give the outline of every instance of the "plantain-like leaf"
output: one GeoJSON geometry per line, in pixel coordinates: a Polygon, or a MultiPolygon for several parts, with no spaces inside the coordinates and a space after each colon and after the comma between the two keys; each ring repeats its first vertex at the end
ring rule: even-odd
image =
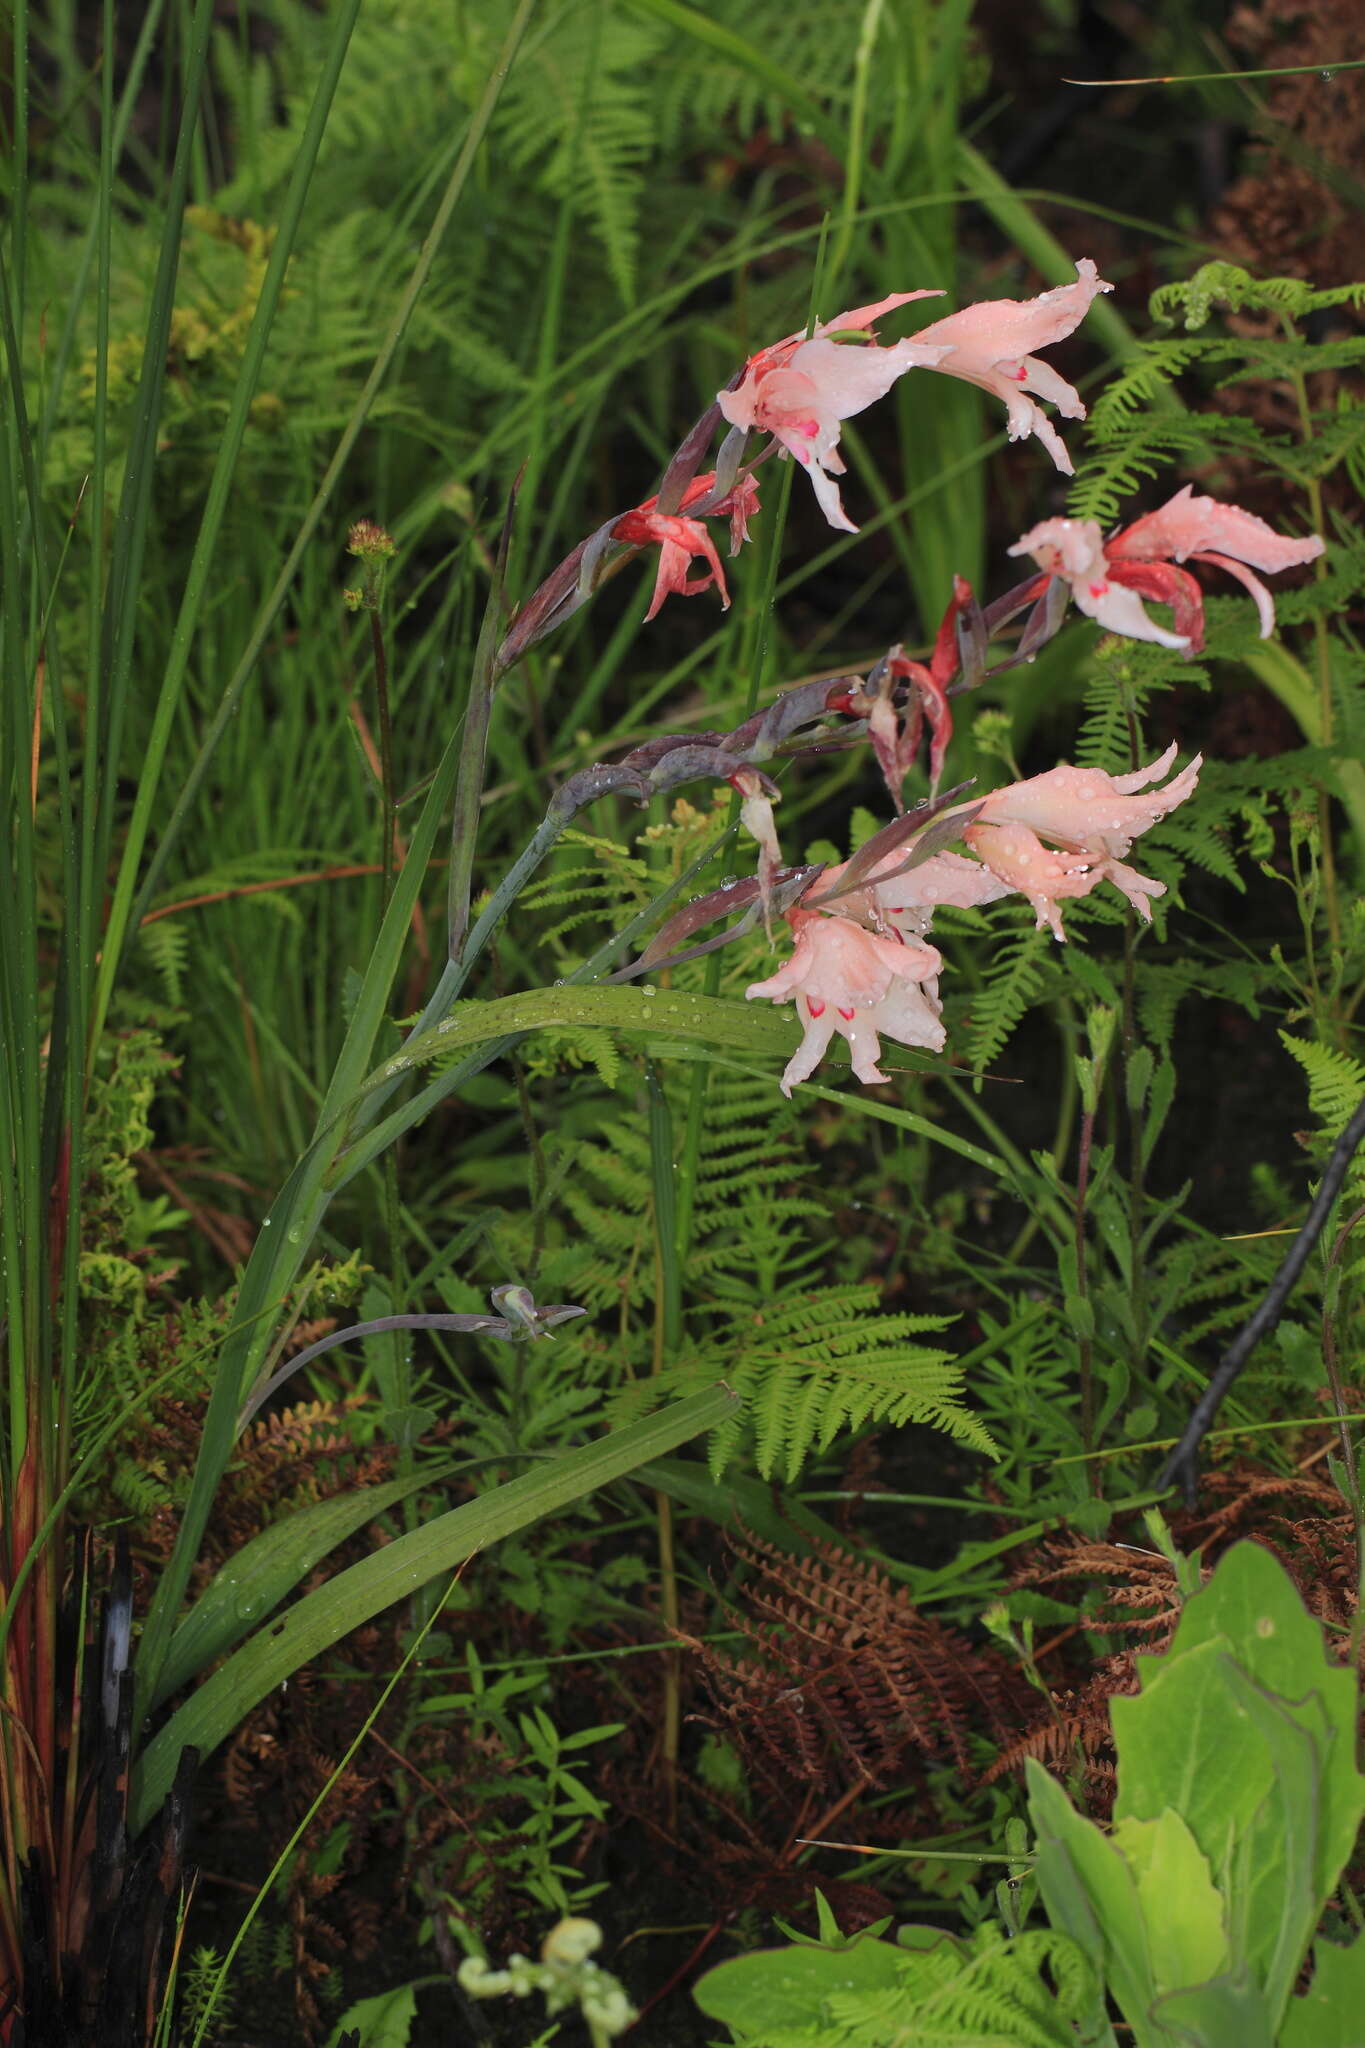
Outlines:
{"type": "Polygon", "coordinates": [[[439,1575],[449,1573],[480,1550],[587,1495],[727,1420],[738,1406],[737,1396],[723,1383],[589,1444],[568,1452],[393,1541],[308,1594],[234,1652],[172,1716],[147,1745],[134,1770],[129,1823],[136,1834],[155,1816],[171,1789],[182,1750],[192,1746],[203,1756],[212,1752],[267,1693],[358,1626],[439,1575]]]}

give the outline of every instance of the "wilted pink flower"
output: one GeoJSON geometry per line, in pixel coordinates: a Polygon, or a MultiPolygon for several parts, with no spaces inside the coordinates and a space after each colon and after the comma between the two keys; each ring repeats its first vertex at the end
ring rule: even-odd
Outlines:
{"type": "Polygon", "coordinates": [[[772,805],[778,793],[771,780],[754,767],[746,764],[728,778],[730,785],[741,796],[740,824],[757,842],[759,853],[757,873],[764,921],[771,941],[770,907],[773,884],[781,863],[781,853],[776,831],[772,805]]]}
{"type": "Polygon", "coordinates": [[[1162,789],[1148,787],[1174,764],[1176,744],[1147,767],[1121,775],[1063,764],[1050,771],[990,792],[963,837],[1001,882],[1025,895],[1036,910],[1039,928],[1046,922],[1059,940],[1063,938],[1059,901],[1086,895],[1103,879],[1113,881],[1145,919],[1151,918],[1147,899],[1165,893],[1165,885],[1142,876],[1122,862],[1134,839],[1194,793],[1202,760],[1198,755],[1162,789]],[[1059,851],[1044,845],[1043,840],[1054,841],[1059,851]]]}
{"type": "Polygon", "coordinates": [[[849,532],[858,531],[843,510],[835,478],[847,467],[836,452],[841,422],[875,403],[908,368],[938,364],[948,348],[916,337],[883,348],[874,342],[842,344],[831,335],[870,329],[877,317],[913,300],[942,293],[925,290],[892,294],[875,304],[853,309],[826,323],[817,324],[811,336],[792,335],[751,357],[738,388],[717,393],[717,404],[731,426],[770,432],[807,471],[823,513],[831,526],[849,532]]]}
{"type": "Polygon", "coordinates": [[[797,942],[791,957],[775,975],[746,989],[746,998],[766,997],[778,1003],[794,996],[804,1029],[803,1042],[787,1066],[780,1082],[785,1095],[813,1072],[836,1030],[848,1040],[854,1074],[865,1084],[885,1081],[878,1067],[881,1033],[906,1044],[940,1050],[945,1034],[938,1012],[936,979],[943,962],[933,947],[877,937],[848,918],[794,909],[787,914],[797,942]]]}
{"type": "MultiPolygon", "coordinates": [[[[715,486],[715,475],[711,472],[694,478],[685,491],[679,513],[660,514],[655,496],[618,518],[611,529],[611,538],[636,546],[659,545],[660,556],[653,598],[645,620],[653,620],[668,594],[698,595],[714,584],[720,594],[724,610],[730,608],[726,580],[713,540],[701,520],[683,516],[687,507],[701,501],[715,486]],[[710,566],[706,575],[693,579],[687,574],[692,558],[702,556],[710,566]]],[[[732,558],[748,537],[747,520],[758,511],[758,488],[755,479],[746,471],[708,516],[729,516],[732,558]]]]}
{"type": "Polygon", "coordinates": [[[724,610],[729,608],[728,584],[713,541],[703,522],[675,514],[669,515],[638,507],[621,516],[611,529],[613,539],[639,546],[655,544],[661,549],[653,596],[645,621],[653,620],[669,594],[698,595],[714,584],[720,595],[724,610]],[[694,556],[702,556],[709,565],[708,574],[691,579],[687,572],[694,556]]]}
{"type": "Polygon", "coordinates": [[[1069,582],[1076,607],[1114,633],[1198,653],[1204,645],[1204,604],[1197,581],[1178,564],[1192,558],[1221,568],[1244,584],[1256,600],[1262,638],[1274,629],[1274,609],[1270,594],[1251,569],[1269,573],[1315,559],[1325,547],[1317,535],[1299,539],[1280,535],[1253,514],[1207,497],[1196,497],[1187,485],[1169,503],[1105,540],[1096,521],[1057,519],[1041,522],[1008,551],[1013,556],[1029,554],[1044,572],[1069,582]],[[1175,632],[1159,627],[1144,610],[1143,598],[1171,606],[1175,632]]]}
{"type": "Polygon", "coordinates": [[[1076,263],[1077,281],[1024,301],[1005,299],[979,302],[930,325],[914,338],[919,344],[948,343],[952,351],[935,367],[978,385],[1003,400],[1007,409],[1007,430],[1011,441],[1033,434],[1043,442],[1058,469],[1070,475],[1074,467],[1060,436],[1027,392],[1054,403],[1062,417],[1084,419],[1087,411],[1076,390],[1048,365],[1031,353],[1071,335],[1097,295],[1113,288],[1099,279],[1094,261],[1082,259],[1076,263]]]}
{"type": "MultiPolygon", "coordinates": [[[[756,478],[748,471],[743,471],[737,477],[729,492],[712,507],[707,517],[728,516],[730,525],[730,557],[737,556],[742,545],[749,540],[748,520],[757,514],[759,507],[758,484],[756,478]]],[[[685,490],[679,510],[685,512],[714,490],[716,482],[715,472],[706,472],[693,478],[685,490]]],[[[646,501],[642,509],[649,510],[657,504],[657,497],[646,501]]]]}
{"type": "Polygon", "coordinates": [[[872,673],[869,685],[851,679],[855,687],[831,689],[826,707],[867,718],[869,738],[897,813],[904,813],[902,786],[918,754],[926,710],[930,731],[929,765],[931,794],[936,793],[953,728],[948,686],[960,667],[957,639],[958,615],[973,602],[973,592],[965,577],[954,576],[954,593],[941,622],[928,666],[905,656],[900,646],[894,647],[872,673]],[[907,679],[911,687],[902,713],[893,701],[896,683],[907,679]]]}

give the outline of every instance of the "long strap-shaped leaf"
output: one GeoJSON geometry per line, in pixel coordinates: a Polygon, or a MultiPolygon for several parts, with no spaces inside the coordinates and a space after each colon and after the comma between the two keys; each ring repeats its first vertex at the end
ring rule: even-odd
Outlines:
{"type": "MultiPolygon", "coordinates": [[[[146,1712],[200,1545],[214,1496],[233,1444],[241,1387],[249,1380],[261,1341],[258,1324],[283,1297],[301,1264],[329,1201],[320,1183],[341,1128],[333,1123],[331,1139],[322,1128],[292,1172],[262,1227],[242,1281],[233,1321],[224,1342],[194,1474],[174,1548],[157,1584],[137,1658],[137,1718],[146,1712]]],[[[268,599],[165,832],[156,858],[164,853],[257,658],[261,646],[394,353],[472,164],[535,1],[521,1],[474,115],[403,301],[275,588],[268,599]]],[[[460,763],[459,731],[447,741],[363,979],[352,1024],[328,1089],[328,1103],[348,1097],[362,1081],[397,968],[413,906],[460,763]]],[[[158,864],[155,859],[132,918],[135,923],[158,864]]],[[[495,576],[489,604],[499,602],[500,580],[495,576]]]]}
{"type": "Polygon", "coordinates": [[[483,139],[537,0],[521,0],[491,70],[482,97],[473,110],[455,163],[405,289],[366,380],[271,591],[258,611],[250,636],[177,797],[141,887],[131,920],[135,925],[148,908],[167,855],[180,836],[207,770],[255,668],[348,460],[401,345],[415,307],[481,147],[483,139]]]}
{"type": "Polygon", "coordinates": [[[231,1557],[201,1594],[174,1635],[151,1704],[153,1710],[264,1622],[321,1559],[360,1529],[415,1492],[442,1486],[458,1467],[446,1464],[375,1485],[365,1486],[299,1510],[260,1532],[231,1557]]]}
{"type": "Polygon", "coordinates": [[[493,1543],[617,1479],[731,1417],[739,1403],[733,1392],[722,1384],[563,1456],[470,1502],[383,1547],[304,1598],[233,1654],[186,1702],[151,1741],[136,1768],[132,1797],[132,1826],[136,1833],[152,1818],[171,1788],[181,1752],[187,1745],[209,1754],[271,1689],[366,1620],[493,1543]]]}
{"type": "Polygon", "coordinates": [[[133,812],[127,828],[103,944],[91,1041],[97,1040],[120,963],[143,848],[159,792],[162,766],[188,671],[195,634],[216,562],[218,541],[253,400],[339,77],[348,51],[362,0],[341,0],[293,168],[214,465],[201,522],[158,695],[151,732],[143,748],[133,812]]]}

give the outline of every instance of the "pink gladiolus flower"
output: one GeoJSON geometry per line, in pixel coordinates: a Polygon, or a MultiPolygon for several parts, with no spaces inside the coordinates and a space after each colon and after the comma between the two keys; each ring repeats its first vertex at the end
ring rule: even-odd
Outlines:
{"type": "Polygon", "coordinates": [[[868,330],[879,316],[913,300],[942,293],[925,290],[892,294],[875,304],[853,309],[826,323],[817,324],[811,337],[792,335],[751,357],[738,388],[717,393],[719,409],[732,426],[770,432],[808,472],[821,509],[831,526],[850,533],[858,531],[844,512],[835,478],[846,470],[837,450],[841,421],[871,406],[908,368],[937,365],[949,348],[917,337],[888,346],[843,344],[830,338],[834,333],[868,330]]]}
{"type": "Polygon", "coordinates": [[[611,529],[613,539],[639,546],[657,544],[661,550],[653,596],[645,621],[654,619],[669,594],[698,595],[714,584],[720,595],[723,609],[729,609],[728,586],[713,540],[703,523],[694,519],[636,508],[619,517],[611,529]],[[694,556],[703,556],[709,566],[707,574],[691,579],[687,572],[694,556]]]}
{"type": "Polygon", "coordinates": [[[1280,535],[1253,514],[1207,497],[1196,497],[1188,485],[1162,507],[1104,541],[1097,521],[1056,519],[1041,522],[1008,551],[1013,556],[1029,554],[1043,571],[1069,582],[1076,607],[1112,632],[1198,653],[1204,645],[1204,604],[1197,581],[1179,564],[1191,559],[1221,568],[1244,584],[1256,601],[1262,638],[1274,630],[1274,607],[1269,591],[1251,571],[1273,572],[1313,560],[1324,551],[1324,541],[1315,535],[1300,539],[1280,535]],[[1172,606],[1175,632],[1160,628],[1145,611],[1143,598],[1172,606]]]}
{"type": "Polygon", "coordinates": [[[1039,929],[1046,923],[1060,941],[1063,937],[1059,901],[1086,895],[1103,879],[1113,882],[1145,919],[1150,920],[1149,898],[1165,894],[1165,886],[1122,864],[1133,840],[1194,793],[1202,760],[1198,755],[1162,789],[1149,787],[1174,764],[1175,743],[1148,767],[1120,775],[1063,764],[1046,773],[990,792],[975,819],[962,837],[1000,881],[1024,894],[1036,911],[1039,929]],[[1056,841],[1059,851],[1044,845],[1043,840],[1056,841]]]}
{"type": "MultiPolygon", "coordinates": [[[[712,472],[694,478],[685,491],[679,513],[662,514],[657,511],[657,496],[622,515],[611,528],[611,538],[633,545],[659,545],[660,556],[653,597],[645,622],[653,620],[669,594],[698,595],[714,584],[720,595],[723,609],[729,609],[728,587],[715,545],[705,525],[699,520],[683,516],[687,507],[700,501],[714,488],[715,476],[712,472]],[[694,579],[687,574],[692,558],[702,556],[709,565],[707,574],[694,579]]],[[[758,487],[755,479],[746,472],[708,516],[729,516],[732,558],[748,538],[747,521],[758,511],[758,487]]]]}
{"type": "Polygon", "coordinates": [[[1005,299],[976,303],[925,328],[914,339],[919,343],[949,343],[952,352],[936,366],[944,372],[966,379],[1002,399],[1007,407],[1007,430],[1011,441],[1033,434],[1043,442],[1058,469],[1070,475],[1074,467],[1059,434],[1027,392],[1054,403],[1064,418],[1084,419],[1087,411],[1074,387],[1032,353],[1073,333],[1096,296],[1113,288],[1100,279],[1090,258],[1077,261],[1077,280],[1027,301],[1005,299]]]}
{"type": "Polygon", "coordinates": [[[854,1074],[865,1083],[882,1083],[887,1077],[878,1069],[881,1033],[908,1045],[940,1050],[945,1036],[938,1012],[936,979],[943,962],[935,948],[878,937],[846,918],[797,909],[787,913],[797,943],[791,957],[773,976],[746,989],[746,998],[766,997],[777,1003],[795,996],[804,1031],[803,1042],[786,1067],[780,1084],[785,1095],[813,1072],[837,1030],[848,1042],[854,1074]]]}
{"type": "MultiPolygon", "coordinates": [[[[930,931],[934,911],[940,907],[976,907],[999,900],[1012,890],[979,862],[950,851],[933,855],[901,874],[884,879],[881,871],[895,869],[906,856],[897,850],[870,870],[863,887],[838,900],[838,908],[845,916],[865,919],[879,932],[888,931],[899,939],[921,939],[930,931]]],[[[847,863],[824,870],[817,888],[822,892],[836,887],[845,870],[847,863]]]]}
{"type": "Polygon", "coordinates": [[[1147,899],[1164,894],[1166,885],[1143,875],[1115,859],[1063,854],[1045,846],[1035,833],[1021,825],[1007,823],[996,825],[980,819],[963,835],[993,873],[1011,889],[1024,894],[1036,912],[1038,929],[1047,923],[1057,941],[1065,941],[1059,905],[1062,899],[1086,896],[1101,880],[1108,879],[1118,887],[1147,922],[1151,915],[1147,899]]]}
{"type": "MultiPolygon", "coordinates": [[[[972,908],[991,903],[1010,893],[1009,886],[979,862],[947,850],[890,879],[878,881],[876,868],[872,872],[872,898],[878,915],[901,937],[920,938],[930,930],[934,911],[940,907],[972,908]]],[[[881,866],[895,866],[895,856],[881,866]]]]}

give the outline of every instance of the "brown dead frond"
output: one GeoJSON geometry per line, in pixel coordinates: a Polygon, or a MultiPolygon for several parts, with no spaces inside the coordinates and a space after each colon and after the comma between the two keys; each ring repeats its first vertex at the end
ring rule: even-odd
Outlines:
{"type": "Polygon", "coordinates": [[[752,1646],[736,1657],[699,1645],[703,1677],[715,1707],[714,1724],[726,1732],[751,1771],[818,1787],[828,1797],[862,1782],[870,1787],[901,1782],[922,1761],[952,1760],[962,1772],[970,1771],[969,1738],[975,1732],[1001,1736],[1018,1683],[1001,1658],[919,1611],[905,1591],[857,1556],[830,1543],[808,1558],[793,1557],[756,1537],[734,1542],[735,1557],[751,1571],[732,1616],[752,1646]]]}
{"type": "MultiPolygon", "coordinates": [[[[1327,1626],[1329,1648],[1343,1639],[1355,1616],[1358,1598],[1355,1534],[1351,1513],[1337,1486],[1310,1469],[1275,1475],[1241,1462],[1212,1470],[1203,1480],[1201,1513],[1178,1526],[1179,1539],[1187,1546],[1197,1545],[1213,1557],[1243,1537],[1262,1542],[1288,1569],[1310,1611],[1327,1626]]],[[[1333,1446],[1336,1433],[1324,1431],[1323,1449],[1333,1446]]]]}
{"type": "Polygon", "coordinates": [[[1127,1652],[1103,1659],[1083,1685],[1055,1689],[1046,1703],[1039,1702],[1032,1724],[1025,1733],[1007,1744],[981,1778],[986,1785],[1022,1768],[1027,1757],[1032,1757],[1062,1779],[1079,1774],[1092,1812],[1104,1814],[1112,1800],[1115,1768],[1108,1702],[1115,1696],[1129,1696],[1139,1689],[1134,1656],[1127,1652]]]}
{"type": "Polygon", "coordinates": [[[1088,1583],[1092,1590],[1078,1617],[1082,1626],[1145,1642],[1168,1639],[1180,1609],[1174,1574],[1166,1559],[1158,1552],[1118,1542],[1093,1541],[1067,1531],[1040,1544],[1014,1574],[1014,1586],[1065,1586],[1069,1591],[1079,1581],[1088,1583]]]}

